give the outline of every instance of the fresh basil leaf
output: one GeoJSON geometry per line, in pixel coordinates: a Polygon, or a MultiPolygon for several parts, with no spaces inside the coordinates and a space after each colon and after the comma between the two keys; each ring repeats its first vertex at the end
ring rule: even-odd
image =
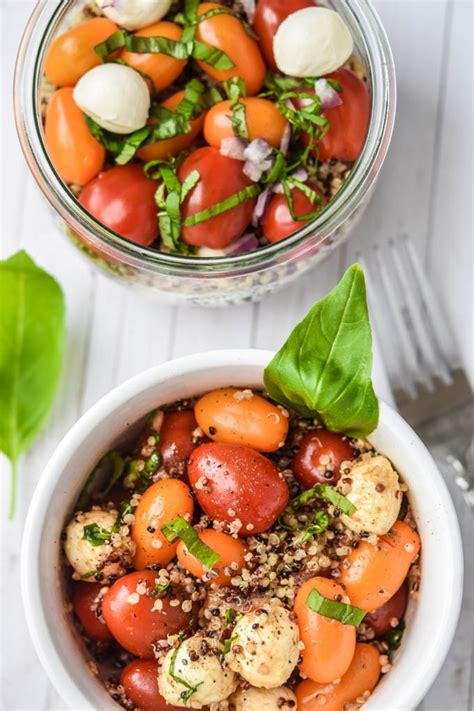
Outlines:
{"type": "Polygon", "coordinates": [[[238,205],[255,196],[261,192],[261,188],[257,184],[253,184],[232,195],[220,202],[213,205],[206,209],[194,214],[190,215],[185,219],[184,224],[186,226],[192,226],[198,224],[229,210],[238,205]]]}
{"type": "Polygon", "coordinates": [[[83,114],[87,126],[90,132],[98,142],[114,155],[118,155],[122,151],[123,145],[123,139],[119,139],[96,123],[91,117],[86,114],[83,114]]]}
{"type": "Polygon", "coordinates": [[[307,607],[316,612],[324,616],[338,621],[345,625],[349,625],[355,627],[359,626],[367,613],[366,611],[349,604],[326,598],[319,593],[314,587],[309,594],[306,603],[307,607]]]}
{"type": "Polygon", "coordinates": [[[157,584],[153,590],[151,594],[153,596],[157,596],[166,591],[170,586],[170,582],[166,582],[168,583],[161,584],[157,584]]]}
{"type": "Polygon", "coordinates": [[[56,393],[60,378],[65,340],[65,304],[62,290],[54,278],[36,265],[23,249],[7,259],[0,261],[0,449],[10,460],[12,467],[12,477],[9,516],[13,518],[16,495],[16,468],[19,457],[29,446],[44,426],[56,393]]]}
{"type": "Polygon", "coordinates": [[[221,557],[216,553],[200,539],[194,528],[181,516],[178,516],[173,519],[161,527],[162,532],[169,542],[174,542],[178,537],[183,541],[189,553],[202,563],[204,567],[211,569],[221,557]]]}
{"type": "Polygon", "coordinates": [[[127,139],[124,141],[121,149],[115,160],[118,165],[123,165],[129,162],[134,156],[136,152],[149,137],[153,132],[153,126],[146,126],[129,135],[127,139]]]}
{"type": "Polygon", "coordinates": [[[401,620],[397,627],[392,629],[387,632],[383,638],[383,641],[388,645],[387,654],[391,655],[395,651],[399,648],[402,640],[405,628],[405,624],[403,620],[401,620]]]}
{"type": "Polygon", "coordinates": [[[379,410],[371,379],[372,359],[372,341],[363,271],[357,263],[346,271],[340,283],[325,297],[314,305],[302,322],[297,325],[284,345],[265,369],[264,382],[270,397],[306,417],[315,417],[331,431],[342,432],[353,437],[365,437],[374,430],[378,422],[379,410]]]}
{"type": "Polygon", "coordinates": [[[200,115],[207,108],[206,95],[206,87],[199,79],[192,79],[186,84],[184,97],[177,106],[176,111],[181,116],[189,121],[200,115]]]}
{"type": "Polygon", "coordinates": [[[231,651],[232,645],[238,638],[238,635],[234,635],[229,638],[223,641],[223,648],[221,656],[222,661],[223,660],[227,654],[231,651]]]}

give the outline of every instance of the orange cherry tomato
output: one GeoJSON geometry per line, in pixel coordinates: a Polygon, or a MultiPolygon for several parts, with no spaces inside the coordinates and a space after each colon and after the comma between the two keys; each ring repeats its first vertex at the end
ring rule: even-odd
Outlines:
{"type": "Polygon", "coordinates": [[[185,483],[176,479],[165,479],[152,484],[144,493],[135,511],[135,520],[131,528],[131,536],[136,545],[136,551],[134,561],[134,566],[137,570],[141,570],[150,565],[157,565],[165,566],[176,556],[177,543],[169,543],[160,529],[163,525],[177,516],[192,517],[194,507],[189,488],[185,483]]]}
{"type": "MultiPolygon", "coordinates": [[[[229,535],[217,531],[213,529],[206,529],[199,534],[199,538],[215,552],[220,556],[219,560],[213,566],[212,570],[218,572],[217,577],[207,580],[207,582],[229,587],[232,575],[237,575],[244,564],[244,556],[247,550],[245,544],[240,540],[236,539],[229,535]],[[223,570],[235,562],[238,566],[231,575],[227,575],[223,570]]],[[[201,579],[207,570],[200,561],[190,554],[183,541],[178,542],[177,555],[179,563],[190,573],[196,577],[201,579]]]]}
{"type": "Polygon", "coordinates": [[[83,115],[73,98],[73,88],[65,87],[56,91],[51,98],[46,109],[45,128],[45,140],[51,159],[56,170],[64,181],[68,183],[83,186],[95,177],[103,167],[106,153],[104,147],[93,137],[88,128],[83,115]]]}
{"type": "MultiPolygon", "coordinates": [[[[121,57],[128,65],[140,72],[149,77],[153,83],[153,88],[158,92],[172,84],[182,72],[186,64],[186,60],[179,60],[161,53],[133,53],[126,50],[122,50],[121,57]]],[[[147,37],[161,37],[177,41],[181,39],[182,30],[177,24],[166,21],[162,21],[149,26],[136,32],[134,36],[147,37]]]]}
{"type": "Polygon", "coordinates": [[[99,583],[78,582],[73,585],[72,601],[74,612],[79,620],[87,636],[94,640],[101,641],[108,641],[112,639],[112,634],[101,617],[102,596],[101,592],[103,585],[99,583]]]}
{"type": "Polygon", "coordinates": [[[240,390],[236,388],[222,388],[210,392],[199,399],[195,405],[195,414],[197,422],[205,434],[215,441],[224,443],[245,445],[261,452],[272,452],[277,450],[285,440],[288,432],[288,417],[283,414],[282,410],[262,397],[247,390],[240,390]]]}
{"type": "MultiPolygon", "coordinates": [[[[250,142],[256,138],[262,138],[274,147],[279,148],[285,129],[288,124],[287,120],[282,116],[273,102],[259,97],[248,97],[240,99],[245,108],[246,120],[250,142]]],[[[208,111],[204,124],[204,137],[211,146],[219,147],[223,138],[234,137],[234,133],[231,122],[232,112],[230,108],[230,100],[217,103],[208,111]]]]}
{"type": "Polygon", "coordinates": [[[343,562],[340,580],[351,600],[352,604],[365,610],[371,612],[382,606],[393,597],[402,584],[408,573],[410,567],[417,557],[420,549],[420,539],[416,531],[411,528],[408,524],[397,520],[387,535],[380,537],[375,546],[363,540],[347,559],[350,565],[347,569],[343,562]]]}
{"type": "MultiPolygon", "coordinates": [[[[165,160],[176,155],[190,146],[203,127],[205,113],[203,113],[191,121],[191,128],[187,133],[145,145],[137,151],[137,157],[144,161],[161,159],[165,160]]],[[[186,93],[182,90],[174,94],[162,102],[162,106],[174,112],[186,93]]],[[[152,124],[157,123],[157,119],[151,118],[147,123],[152,124]]]]}
{"type": "Polygon", "coordinates": [[[74,86],[85,73],[94,67],[101,64],[101,60],[94,50],[95,46],[104,41],[118,29],[117,25],[107,18],[97,17],[76,26],[53,41],[48,51],[45,62],[44,69],[47,79],[57,86],[74,86]]]}
{"type": "Polygon", "coordinates": [[[258,0],[253,23],[254,28],[259,38],[259,45],[269,66],[276,70],[276,65],[273,53],[273,39],[280,24],[291,14],[301,9],[315,6],[314,0],[258,0]]]}
{"type": "Polygon", "coordinates": [[[381,667],[380,662],[380,655],[376,648],[369,644],[359,643],[356,646],[354,656],[348,669],[338,684],[328,683],[318,683],[308,679],[301,682],[295,689],[298,711],[339,711],[343,711],[345,705],[355,701],[366,691],[372,691],[376,686],[380,676],[381,667]]]}
{"type": "Polygon", "coordinates": [[[306,581],[297,593],[294,607],[297,618],[301,639],[305,646],[301,653],[302,659],[299,669],[308,678],[321,683],[331,682],[342,677],[348,669],[353,659],[356,642],[356,631],[354,627],[324,616],[311,610],[307,605],[307,599],[312,589],[316,589],[320,594],[329,599],[334,599],[339,595],[344,603],[349,601],[342,587],[332,580],[321,577],[315,577],[306,581]]]}
{"type": "Polygon", "coordinates": [[[125,694],[128,700],[132,702],[133,706],[141,711],[179,711],[183,708],[168,704],[160,693],[157,682],[159,670],[158,662],[153,660],[139,660],[137,659],[129,663],[122,671],[120,677],[120,683],[124,688],[125,694]]]}
{"type": "MultiPolygon", "coordinates": [[[[217,81],[223,81],[232,77],[238,76],[245,81],[247,95],[251,96],[257,93],[262,86],[264,81],[266,69],[258,44],[246,31],[244,25],[237,17],[227,14],[218,14],[198,24],[196,35],[196,39],[206,44],[217,48],[225,53],[234,64],[233,68],[226,70],[218,70],[205,62],[199,61],[198,65],[206,73],[217,81]]],[[[225,6],[215,2],[204,2],[199,5],[198,14],[202,15],[212,9],[225,8],[225,6]]]]}
{"type": "MultiPolygon", "coordinates": [[[[307,219],[297,220],[292,217],[285,194],[276,194],[271,199],[264,213],[263,225],[263,233],[268,242],[273,243],[280,241],[296,231],[306,224],[309,220],[307,219]]],[[[300,189],[294,187],[291,191],[293,202],[294,214],[301,217],[313,212],[318,209],[318,205],[313,204],[300,189]]],[[[322,210],[326,202],[325,198],[321,194],[315,186],[311,185],[312,188],[322,196],[322,202],[320,209],[322,210]]]]}

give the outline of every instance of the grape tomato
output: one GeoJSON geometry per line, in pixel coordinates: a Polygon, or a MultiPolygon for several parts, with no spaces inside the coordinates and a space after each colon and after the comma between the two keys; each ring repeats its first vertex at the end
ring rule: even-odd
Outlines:
{"type": "Polygon", "coordinates": [[[302,486],[309,488],[319,483],[336,483],[341,475],[341,466],[343,462],[353,460],[355,452],[348,437],[319,428],[305,433],[298,444],[298,449],[292,460],[292,469],[295,476],[302,486]]]}
{"type": "Polygon", "coordinates": [[[236,388],[224,388],[209,392],[197,401],[195,408],[195,415],[198,423],[204,433],[216,442],[240,444],[253,448],[261,452],[271,452],[275,451],[284,444],[288,431],[288,418],[287,413],[259,395],[254,394],[251,390],[240,390],[236,388]]]}

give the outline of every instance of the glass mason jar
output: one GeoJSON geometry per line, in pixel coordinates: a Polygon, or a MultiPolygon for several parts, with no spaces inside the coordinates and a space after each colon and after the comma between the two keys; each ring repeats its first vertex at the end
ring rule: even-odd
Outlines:
{"type": "Polygon", "coordinates": [[[348,235],[368,199],[388,149],[394,123],[396,96],[394,64],[386,34],[369,0],[331,0],[325,4],[338,12],[349,28],[354,39],[355,55],[364,67],[372,102],[369,130],[362,153],[342,186],[321,214],[283,241],[267,245],[252,252],[230,256],[208,257],[185,256],[161,252],[132,243],[105,227],[87,213],[57,174],[45,146],[41,107],[41,91],[44,59],[51,41],[69,27],[85,0],[39,0],[26,28],[19,50],[15,78],[15,115],[21,145],[30,168],[43,193],[65,225],[67,233],[81,251],[102,270],[125,283],[153,294],[170,303],[190,303],[208,306],[217,306],[261,299],[264,295],[276,291],[317,264],[348,235]]]}

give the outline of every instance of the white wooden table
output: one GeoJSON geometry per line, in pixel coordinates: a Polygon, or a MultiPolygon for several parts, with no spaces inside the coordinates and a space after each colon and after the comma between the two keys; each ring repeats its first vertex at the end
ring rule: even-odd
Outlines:
{"type": "MultiPolygon", "coordinates": [[[[5,461],[1,461],[0,493],[1,571],[1,709],[34,711],[64,709],[65,704],[51,687],[31,646],[20,600],[19,577],[19,550],[23,524],[30,498],[44,465],[66,431],[89,406],[118,383],[147,367],[177,356],[213,348],[248,347],[276,348],[314,301],[336,282],[345,267],[366,244],[406,233],[413,237],[440,292],[443,308],[450,321],[464,365],[472,375],[472,198],[472,4],[467,0],[376,0],[391,41],[397,66],[399,106],[394,140],[373,200],[350,242],[297,284],[261,303],[214,311],[157,305],[107,280],[89,267],[57,230],[20,153],[12,115],[11,88],[15,56],[21,33],[34,4],[33,0],[0,0],[1,17],[2,145],[2,257],[23,247],[61,282],[66,293],[68,309],[68,341],[62,385],[48,427],[20,464],[17,516],[13,522],[6,522],[9,471],[5,461]]],[[[461,622],[454,645],[438,679],[422,704],[423,711],[468,711],[473,705],[469,678],[472,655],[473,582],[471,566],[461,622]]],[[[472,535],[472,518],[454,491],[465,538],[472,535]]]]}

